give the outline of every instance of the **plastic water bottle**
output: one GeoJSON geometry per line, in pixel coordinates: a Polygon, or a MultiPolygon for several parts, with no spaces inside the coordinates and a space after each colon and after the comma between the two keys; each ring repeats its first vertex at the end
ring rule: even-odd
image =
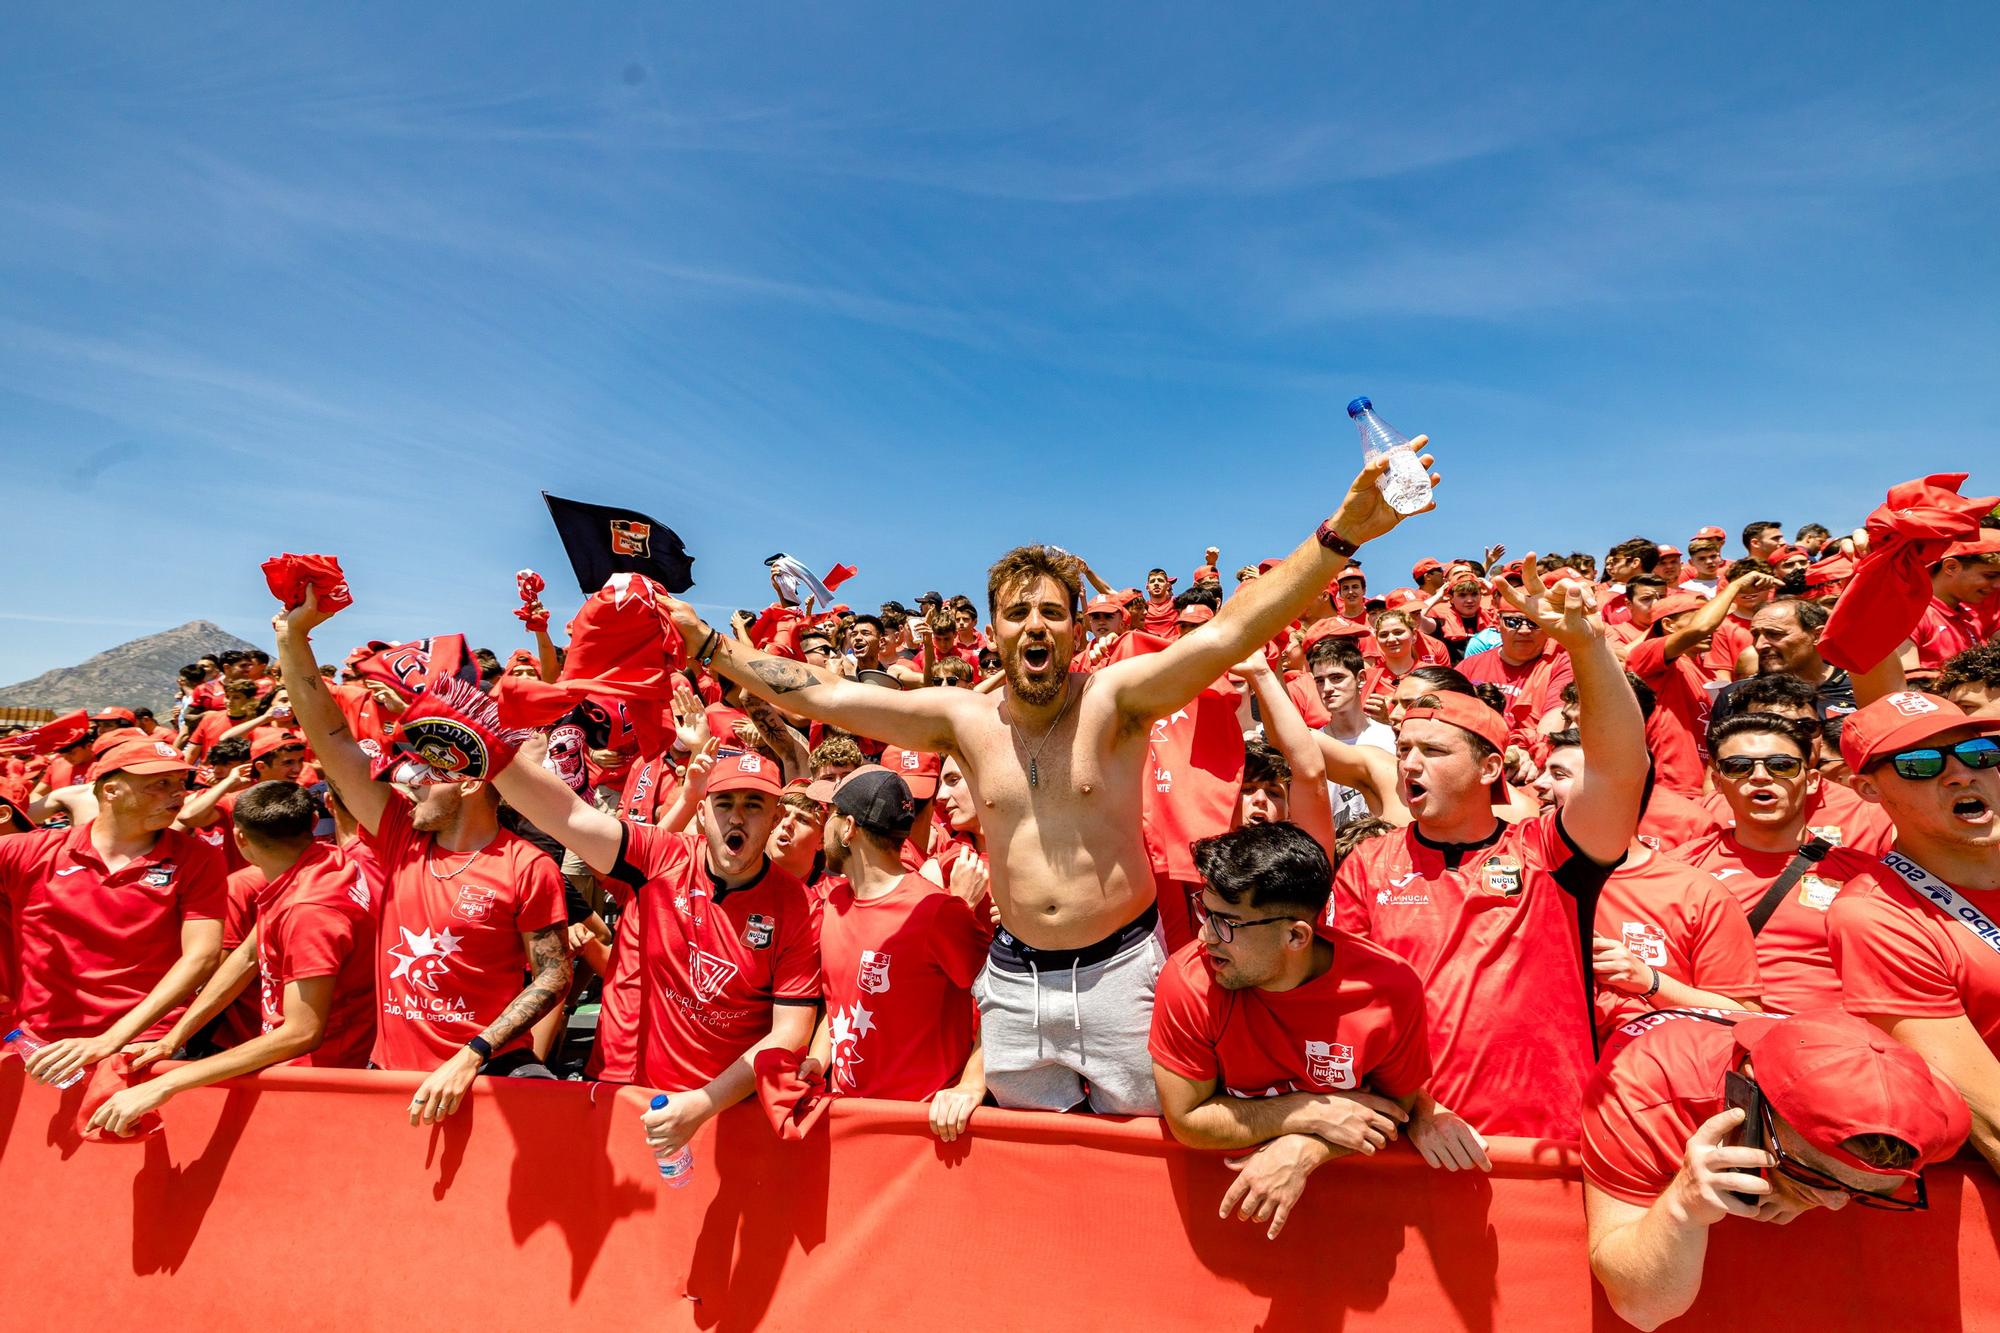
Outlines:
{"type": "MultiPolygon", "coordinates": [[[[659,1175],[673,1188],[685,1188],[690,1181],[694,1165],[694,1156],[690,1145],[684,1145],[672,1158],[662,1157],[658,1159],[659,1175]]],[[[652,1110],[661,1110],[667,1106],[669,1099],[665,1093],[655,1095],[650,1104],[652,1110]]]]}
{"type": "MultiPolygon", "coordinates": [[[[0,1042],[11,1047],[25,1062],[49,1044],[19,1027],[9,1032],[0,1042]]],[[[69,1088],[84,1078],[87,1070],[80,1068],[54,1086],[59,1089],[69,1088]]]]}
{"type": "Polygon", "coordinates": [[[1417,455],[1407,447],[1410,439],[1376,414],[1370,400],[1366,396],[1354,398],[1346,409],[1359,428],[1365,460],[1370,461],[1383,454],[1390,456],[1390,468],[1376,483],[1390,506],[1399,514],[1408,515],[1418,512],[1431,502],[1431,489],[1428,476],[1417,455]]]}

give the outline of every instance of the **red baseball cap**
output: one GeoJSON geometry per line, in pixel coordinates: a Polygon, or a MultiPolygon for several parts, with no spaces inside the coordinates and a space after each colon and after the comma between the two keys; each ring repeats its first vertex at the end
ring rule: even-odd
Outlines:
{"type": "Polygon", "coordinates": [[[1693,593],[1673,592],[1657,600],[1652,608],[1653,624],[1659,624],[1669,617],[1701,609],[1707,605],[1707,600],[1693,593]]]}
{"type": "Polygon", "coordinates": [[[1282,558],[1273,557],[1260,560],[1256,568],[1259,574],[1267,573],[1282,563],[1282,558]]]}
{"type": "Polygon", "coordinates": [[[1721,527],[1713,525],[1703,527],[1694,533],[1690,540],[1690,544],[1707,540],[1722,542],[1726,541],[1726,534],[1721,527]]]}
{"type": "Polygon", "coordinates": [[[304,738],[295,733],[276,729],[260,729],[251,743],[250,758],[255,762],[281,750],[294,747],[304,748],[304,738]]]}
{"type": "Polygon", "coordinates": [[[1658,554],[1662,557],[1671,556],[1680,557],[1684,553],[1678,548],[1669,544],[1660,544],[1658,547],[1658,554]]]}
{"type": "Polygon", "coordinates": [[[1508,725],[1501,716],[1477,698],[1469,695],[1441,692],[1435,696],[1439,702],[1434,706],[1409,709],[1403,721],[1434,719],[1456,726],[1485,740],[1497,750],[1504,753],[1508,743],[1508,725]]]}
{"type": "Polygon", "coordinates": [[[92,766],[93,779],[105,777],[115,772],[127,772],[139,775],[148,775],[192,771],[193,766],[187,763],[173,747],[163,742],[148,740],[129,740],[112,747],[92,766]]]}
{"type": "Polygon", "coordinates": [[[1801,547],[1790,545],[1778,547],[1768,558],[1767,563],[1774,566],[1792,558],[1810,558],[1810,554],[1801,547]]]}
{"type": "Polygon", "coordinates": [[[1357,637],[1370,633],[1369,626],[1339,615],[1318,619],[1308,626],[1304,633],[1304,645],[1308,650],[1318,640],[1328,637],[1357,637]]]}
{"type": "Polygon", "coordinates": [[[120,727],[108,730],[90,742],[93,760],[99,758],[116,746],[136,740],[151,741],[158,739],[135,727],[120,727]]]}
{"type": "Polygon", "coordinates": [[[901,777],[917,801],[927,800],[934,796],[940,779],[943,756],[938,753],[902,749],[897,747],[888,747],[883,752],[881,766],[901,777]]]}
{"type": "Polygon", "coordinates": [[[1384,594],[1383,602],[1386,609],[1399,609],[1406,606],[1423,603],[1425,595],[1416,588],[1395,588],[1384,594]]]}
{"type": "Polygon", "coordinates": [[[1789,1017],[1752,1015],[1735,1023],[1735,1043],[1752,1057],[1754,1079],[1772,1109],[1817,1151],[1859,1171],[1913,1179],[1924,1165],[1950,1158],[1969,1135],[1970,1115],[1956,1088],[1934,1072],[1920,1055],[1867,1021],[1837,1009],[1821,1009],[1789,1017]],[[1919,1160],[1909,1168],[1887,1168],[1861,1160],[1841,1146],[1849,1139],[1864,1134],[1885,1134],[1917,1148],[1919,1160]]]}
{"type": "Polygon", "coordinates": [[[1939,559],[1940,564],[1943,559],[1995,554],[2000,554],[2000,532],[1983,529],[1978,537],[1957,542],[1947,549],[1939,559]]]}
{"type": "Polygon", "coordinates": [[[1204,604],[1194,603],[1182,609],[1178,615],[1178,623],[1187,626],[1196,626],[1208,622],[1215,614],[1213,609],[1204,604]]]}
{"type": "Polygon", "coordinates": [[[1085,605],[1085,614],[1124,614],[1125,606],[1119,599],[1113,596],[1099,596],[1085,605]]]}
{"type": "Polygon", "coordinates": [[[136,714],[132,710],[121,707],[107,707],[90,716],[92,721],[102,721],[106,720],[123,722],[128,725],[136,724],[136,714]]]}
{"type": "Polygon", "coordinates": [[[732,791],[760,791],[775,797],[783,793],[782,773],[778,764],[757,752],[723,753],[717,760],[708,780],[707,793],[711,795],[732,791]]]}
{"type": "Polygon", "coordinates": [[[1427,557],[1418,561],[1413,567],[1411,572],[1413,581],[1420,583],[1427,573],[1445,569],[1443,563],[1433,558],[1427,557]]]}
{"type": "Polygon", "coordinates": [[[2000,717],[1970,716],[1954,702],[1932,694],[1915,691],[1900,691],[1883,697],[1847,715],[1841,726],[1840,754],[1851,771],[1861,774],[1871,765],[1903,749],[1919,747],[1934,738],[1953,731],[1970,729],[1975,735],[2000,735],[2000,717]]]}

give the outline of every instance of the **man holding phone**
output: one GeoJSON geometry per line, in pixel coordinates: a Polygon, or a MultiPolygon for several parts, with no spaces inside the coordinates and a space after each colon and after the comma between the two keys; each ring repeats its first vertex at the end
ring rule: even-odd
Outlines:
{"type": "Polygon", "coordinates": [[[1948,1158],[1968,1136],[1969,1116],[1962,1098],[1923,1059],[1865,1021],[1829,1008],[1795,1016],[1731,1015],[1711,1010],[1668,1010],[1623,1026],[1584,1097],[1582,1151],[1590,1264],[1617,1314],[1647,1330],[1685,1313],[1699,1293],[1709,1228],[1729,1215],[1782,1224],[1815,1207],[1914,1210],[1927,1206],[1921,1167],[1948,1158]]]}

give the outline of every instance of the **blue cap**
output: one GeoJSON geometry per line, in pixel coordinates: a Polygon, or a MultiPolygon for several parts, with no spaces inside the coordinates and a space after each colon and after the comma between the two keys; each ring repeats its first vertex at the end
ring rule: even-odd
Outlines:
{"type": "Polygon", "coordinates": [[[1357,417],[1363,413],[1372,410],[1372,401],[1368,398],[1363,396],[1352,399],[1347,407],[1347,414],[1351,417],[1357,417]]]}
{"type": "Polygon", "coordinates": [[[658,1110],[667,1106],[668,1102],[668,1098],[667,1094],[661,1093],[655,1095],[650,1104],[650,1109],[654,1110],[658,1110]]]}

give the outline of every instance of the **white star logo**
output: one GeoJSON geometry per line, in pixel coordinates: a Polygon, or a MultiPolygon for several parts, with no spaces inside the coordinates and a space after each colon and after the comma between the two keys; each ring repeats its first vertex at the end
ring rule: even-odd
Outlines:
{"type": "Polygon", "coordinates": [[[445,969],[448,958],[459,950],[462,937],[455,935],[449,927],[435,936],[431,931],[413,932],[407,927],[399,927],[403,941],[389,950],[390,956],[398,960],[391,979],[409,978],[413,982],[435,993],[437,989],[437,978],[445,969]]]}

